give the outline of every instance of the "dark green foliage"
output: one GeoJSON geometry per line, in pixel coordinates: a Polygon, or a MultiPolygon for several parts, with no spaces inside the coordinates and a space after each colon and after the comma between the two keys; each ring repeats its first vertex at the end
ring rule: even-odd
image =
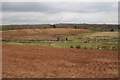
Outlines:
{"type": "Polygon", "coordinates": [[[112,31],[114,31],[114,29],[109,30],[112,31]]]}
{"type": "Polygon", "coordinates": [[[44,29],[49,28],[68,28],[81,29],[87,29],[95,31],[118,31],[118,25],[103,24],[52,24],[54,25],[48,24],[42,24],[38,25],[4,25],[2,26],[2,30],[10,30],[23,29],[42,29],[46,28],[44,29]]]}
{"type": "Polygon", "coordinates": [[[73,48],[72,44],[70,47],[71,48],[73,48]]]}
{"type": "Polygon", "coordinates": [[[77,29],[76,25],[75,28],[76,29],[77,29]]]}
{"type": "Polygon", "coordinates": [[[66,41],[68,41],[68,38],[66,38],[66,41]]]}
{"type": "Polygon", "coordinates": [[[77,44],[76,49],[80,49],[81,48],[79,44],[78,46],[77,44]]]}
{"type": "Polygon", "coordinates": [[[85,49],[87,49],[86,45],[84,48],[85,49]]]}
{"type": "Polygon", "coordinates": [[[51,28],[56,28],[56,26],[55,25],[51,25],[51,28]]]}
{"type": "Polygon", "coordinates": [[[97,49],[101,48],[99,47],[101,46],[97,45],[97,49]]]}

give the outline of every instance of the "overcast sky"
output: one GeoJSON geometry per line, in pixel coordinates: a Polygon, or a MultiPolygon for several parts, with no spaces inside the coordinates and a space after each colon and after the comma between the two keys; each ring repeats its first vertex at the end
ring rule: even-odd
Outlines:
{"type": "Polygon", "coordinates": [[[87,23],[96,24],[96,23],[117,24],[118,22],[118,3],[116,2],[3,2],[2,5],[2,23],[5,24],[45,24],[62,23],[87,23]]]}

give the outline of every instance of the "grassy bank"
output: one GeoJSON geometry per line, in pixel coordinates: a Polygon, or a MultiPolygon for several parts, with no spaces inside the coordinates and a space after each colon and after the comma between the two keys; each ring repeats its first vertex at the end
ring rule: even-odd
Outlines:
{"type": "Polygon", "coordinates": [[[116,32],[110,32],[112,33],[108,32],[110,33],[104,32],[97,32],[93,33],[85,33],[77,35],[67,36],[63,36],[63,39],[65,40],[65,38],[68,38],[68,41],[24,41],[23,39],[21,43],[21,41],[7,42],[4,43],[6,44],[12,44],[23,45],[27,45],[40,46],[55,47],[59,47],[70,48],[77,49],[75,48],[80,49],[102,49],[113,50],[117,50],[118,48],[118,40],[119,40],[116,32]]]}

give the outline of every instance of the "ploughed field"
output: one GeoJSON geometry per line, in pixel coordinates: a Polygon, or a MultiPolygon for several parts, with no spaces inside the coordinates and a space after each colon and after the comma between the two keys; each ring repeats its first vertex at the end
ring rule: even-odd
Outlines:
{"type": "Polygon", "coordinates": [[[78,49],[60,48],[48,47],[32,46],[18,45],[6,44],[2,44],[3,48],[2,46],[2,77],[5,78],[117,78],[118,76],[118,53],[117,51],[105,50],[98,50],[78,49]]]}
{"type": "Polygon", "coordinates": [[[118,40],[119,40],[118,36],[118,32],[95,32],[85,29],[76,29],[60,28],[57,28],[53,29],[30,29],[10,30],[2,31],[2,38],[3,42],[2,46],[2,72],[2,77],[5,78],[117,78],[118,76],[118,40]],[[57,40],[59,36],[60,41],[57,41],[57,40]],[[65,39],[67,38],[68,40],[65,39]]]}
{"type": "Polygon", "coordinates": [[[51,28],[47,29],[26,29],[14,30],[10,30],[2,31],[2,39],[5,40],[57,40],[57,36],[70,35],[74,35],[84,33],[88,33],[92,32],[92,31],[85,29],[76,29],[62,28],[49,29],[51,28]]]}

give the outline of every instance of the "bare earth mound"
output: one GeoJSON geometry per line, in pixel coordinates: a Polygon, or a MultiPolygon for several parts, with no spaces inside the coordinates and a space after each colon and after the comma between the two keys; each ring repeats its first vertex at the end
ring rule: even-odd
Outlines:
{"type": "Polygon", "coordinates": [[[44,47],[29,46],[19,45],[13,45],[3,44],[2,54],[3,64],[3,68],[2,77],[5,78],[51,78],[49,77],[54,78],[117,78],[118,76],[118,55],[117,51],[98,50],[89,50],[71,49],[62,48],[44,47]]]}
{"type": "Polygon", "coordinates": [[[25,29],[15,30],[11,30],[3,31],[2,33],[2,37],[4,40],[9,39],[13,39],[28,40],[48,40],[46,39],[51,40],[55,40],[57,35],[73,35],[77,34],[86,33],[92,32],[92,31],[84,29],[75,29],[61,28],[57,28],[53,29],[25,29]]]}

